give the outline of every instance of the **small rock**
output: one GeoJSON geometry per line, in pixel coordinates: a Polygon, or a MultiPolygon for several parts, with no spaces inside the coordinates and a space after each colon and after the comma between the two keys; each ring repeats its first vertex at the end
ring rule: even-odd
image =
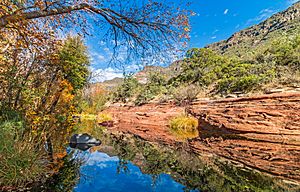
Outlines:
{"type": "Polygon", "coordinates": [[[209,101],[211,99],[209,98],[199,98],[195,101],[209,101]]]}
{"type": "Polygon", "coordinates": [[[226,98],[237,98],[237,95],[233,94],[229,94],[224,97],[226,98]]]}
{"type": "Polygon", "coordinates": [[[300,90],[300,88],[296,88],[295,91],[299,92],[300,90]]]}
{"type": "Polygon", "coordinates": [[[265,91],[266,95],[267,94],[280,93],[286,91],[283,89],[273,89],[265,91]]]}
{"type": "Polygon", "coordinates": [[[99,123],[100,126],[109,127],[113,127],[113,121],[106,121],[99,123]]]}
{"type": "Polygon", "coordinates": [[[149,117],[150,116],[146,114],[148,113],[139,112],[136,112],[136,115],[141,116],[149,117]]]}
{"type": "Polygon", "coordinates": [[[300,85],[298,84],[294,84],[290,87],[295,88],[299,88],[300,90],[300,85]]]}
{"type": "Polygon", "coordinates": [[[239,94],[238,97],[248,97],[250,95],[246,94],[239,94]]]}
{"type": "Polygon", "coordinates": [[[244,94],[244,92],[238,91],[232,93],[235,93],[233,94],[239,95],[244,94]]]}

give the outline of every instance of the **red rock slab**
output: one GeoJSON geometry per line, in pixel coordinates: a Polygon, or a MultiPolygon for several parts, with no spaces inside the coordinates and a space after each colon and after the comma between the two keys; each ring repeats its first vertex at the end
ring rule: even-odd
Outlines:
{"type": "Polygon", "coordinates": [[[285,93],[281,94],[266,95],[251,97],[196,102],[188,108],[180,107],[170,104],[161,105],[155,104],[151,104],[135,107],[110,107],[105,112],[110,113],[114,119],[114,127],[108,129],[111,131],[119,131],[136,135],[145,140],[162,143],[169,145],[176,145],[179,141],[175,136],[170,133],[168,125],[171,118],[179,115],[187,111],[194,116],[199,119],[199,138],[193,140],[188,143],[191,149],[197,153],[209,153],[224,157],[228,159],[242,163],[248,166],[276,176],[295,181],[300,182],[300,93],[285,93]]]}

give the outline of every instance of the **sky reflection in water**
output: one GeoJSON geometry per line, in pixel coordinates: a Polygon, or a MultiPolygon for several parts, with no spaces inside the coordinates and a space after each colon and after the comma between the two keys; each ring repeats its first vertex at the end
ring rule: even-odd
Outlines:
{"type": "Polygon", "coordinates": [[[173,180],[171,176],[166,174],[161,174],[157,177],[153,176],[154,175],[143,174],[138,167],[129,162],[126,166],[120,169],[119,158],[115,156],[116,157],[111,157],[104,153],[99,152],[95,152],[90,154],[87,151],[85,154],[89,159],[81,166],[81,177],[77,185],[74,189],[75,192],[95,192],[99,191],[104,192],[136,192],[140,191],[145,192],[175,192],[184,191],[185,187],[181,184],[173,180]],[[118,169],[120,171],[118,174],[118,169]]]}

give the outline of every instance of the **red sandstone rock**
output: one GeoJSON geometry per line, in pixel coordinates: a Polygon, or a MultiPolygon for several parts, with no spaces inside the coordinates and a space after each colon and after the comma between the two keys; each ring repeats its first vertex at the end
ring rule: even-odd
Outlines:
{"type": "MultiPolygon", "coordinates": [[[[196,102],[187,110],[193,115],[199,119],[199,128],[200,138],[189,142],[190,147],[194,152],[201,153],[206,152],[215,154],[244,164],[248,166],[280,177],[287,178],[300,182],[300,93],[285,93],[281,94],[266,95],[254,97],[226,99],[221,100],[196,102]]],[[[150,104],[137,107],[112,107],[106,110],[113,115],[115,122],[114,127],[109,130],[115,130],[137,135],[146,140],[172,145],[179,141],[169,131],[168,125],[171,118],[185,112],[185,108],[172,105],[161,105],[150,104]]]]}

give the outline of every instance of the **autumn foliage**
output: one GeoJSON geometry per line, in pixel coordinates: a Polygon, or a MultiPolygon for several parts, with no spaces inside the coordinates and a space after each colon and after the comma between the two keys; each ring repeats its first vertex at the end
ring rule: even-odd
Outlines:
{"type": "MultiPolygon", "coordinates": [[[[1,0],[0,6],[0,134],[9,136],[8,140],[15,139],[11,144],[22,141],[29,146],[34,145],[27,158],[34,154],[45,154],[46,152],[42,147],[46,142],[50,160],[55,153],[60,153],[64,148],[62,147],[73,127],[73,115],[77,113],[82,90],[88,82],[89,75],[89,59],[87,50],[83,40],[85,35],[100,31],[107,43],[113,47],[114,51],[112,59],[116,59],[119,49],[127,50],[128,58],[137,58],[137,56],[146,56],[155,52],[172,48],[178,42],[184,43],[188,38],[189,27],[188,12],[166,2],[146,1],[118,1],[78,0],[74,1],[52,0],[1,0]],[[17,134],[22,128],[22,134],[17,136],[7,133],[9,125],[17,134]],[[20,121],[22,126],[11,126],[20,121]],[[65,35],[70,33],[78,35],[65,35]],[[14,114],[18,114],[17,120],[14,114]]],[[[22,186],[25,182],[33,182],[34,177],[22,177],[22,166],[20,174],[15,175],[10,184],[22,186]],[[20,179],[15,179],[19,175],[20,179]]],[[[98,110],[103,105],[102,98],[91,96],[89,103],[98,110]]],[[[0,189],[6,181],[4,176],[10,173],[8,168],[8,172],[1,172],[0,178],[0,189]]],[[[23,150],[18,150],[17,146],[9,146],[16,151],[15,158],[22,157],[23,150]]],[[[9,160],[9,156],[1,156],[6,151],[1,151],[0,163],[4,162],[2,158],[9,160]]],[[[38,169],[34,176],[38,176],[43,169],[38,169]]],[[[92,94],[97,94],[103,90],[99,89],[92,94]]],[[[8,164],[4,167],[16,169],[8,164]]],[[[37,159],[43,156],[36,155],[37,159]]]]}

